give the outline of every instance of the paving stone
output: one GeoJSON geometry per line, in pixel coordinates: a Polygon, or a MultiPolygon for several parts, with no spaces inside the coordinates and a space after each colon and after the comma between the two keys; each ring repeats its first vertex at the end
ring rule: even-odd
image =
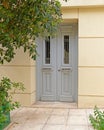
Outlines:
{"type": "Polygon", "coordinates": [[[38,103],[38,106],[34,105],[35,106],[28,108],[30,107],[22,107],[11,112],[11,120],[13,124],[7,129],[4,130],[93,130],[93,129],[89,121],[89,114],[92,113],[93,109],[77,109],[73,108],[73,103],[72,106],[68,103],[48,103],[45,102],[40,105],[38,103]]]}

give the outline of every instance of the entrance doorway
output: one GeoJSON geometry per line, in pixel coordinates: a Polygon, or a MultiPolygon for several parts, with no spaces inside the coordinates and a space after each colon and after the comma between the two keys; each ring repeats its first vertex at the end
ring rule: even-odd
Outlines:
{"type": "Polygon", "coordinates": [[[37,100],[42,101],[59,101],[72,102],[76,102],[77,100],[77,56],[78,58],[77,51],[77,25],[75,24],[71,24],[73,25],[62,25],[59,29],[57,34],[55,38],[50,37],[38,39],[38,43],[37,44],[38,48],[37,48],[39,56],[37,58],[37,100]]]}

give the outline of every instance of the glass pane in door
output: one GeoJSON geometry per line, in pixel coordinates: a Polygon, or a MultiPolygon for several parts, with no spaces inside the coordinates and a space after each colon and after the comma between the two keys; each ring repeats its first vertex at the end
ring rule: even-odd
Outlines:
{"type": "Polygon", "coordinates": [[[64,64],[69,64],[69,36],[68,35],[64,35],[64,64]]]}
{"type": "Polygon", "coordinates": [[[50,36],[48,36],[45,40],[45,64],[50,64],[50,36]]]}

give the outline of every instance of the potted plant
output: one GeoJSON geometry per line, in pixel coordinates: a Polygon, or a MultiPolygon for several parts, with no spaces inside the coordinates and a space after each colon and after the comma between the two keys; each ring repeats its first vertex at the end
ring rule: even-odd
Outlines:
{"type": "Polygon", "coordinates": [[[18,82],[19,83],[13,82],[8,78],[7,77],[3,77],[0,82],[0,130],[3,130],[10,122],[10,111],[14,109],[19,107],[20,106],[19,102],[13,101],[13,94],[15,94],[15,91],[20,90],[18,91],[22,90],[23,92],[24,88],[24,87],[22,83],[18,82]]]}

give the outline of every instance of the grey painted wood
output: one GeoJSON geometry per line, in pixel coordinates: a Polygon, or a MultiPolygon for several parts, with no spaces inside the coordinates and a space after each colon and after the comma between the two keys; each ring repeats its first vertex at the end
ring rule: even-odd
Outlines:
{"type": "Polygon", "coordinates": [[[71,24],[73,25],[64,25],[60,27],[57,35],[55,38],[51,38],[51,42],[50,59],[50,64],[45,64],[45,55],[44,57],[45,52],[44,39],[40,38],[36,41],[38,41],[37,46],[38,44],[38,53],[39,55],[37,59],[37,96],[37,100],[46,101],[61,101],[72,102],[76,102],[77,100],[78,95],[77,88],[78,84],[77,83],[77,70],[78,56],[77,52],[78,48],[77,31],[77,25],[71,24]],[[65,35],[69,35],[69,64],[64,64],[63,59],[64,50],[63,45],[63,36],[65,35]]]}

